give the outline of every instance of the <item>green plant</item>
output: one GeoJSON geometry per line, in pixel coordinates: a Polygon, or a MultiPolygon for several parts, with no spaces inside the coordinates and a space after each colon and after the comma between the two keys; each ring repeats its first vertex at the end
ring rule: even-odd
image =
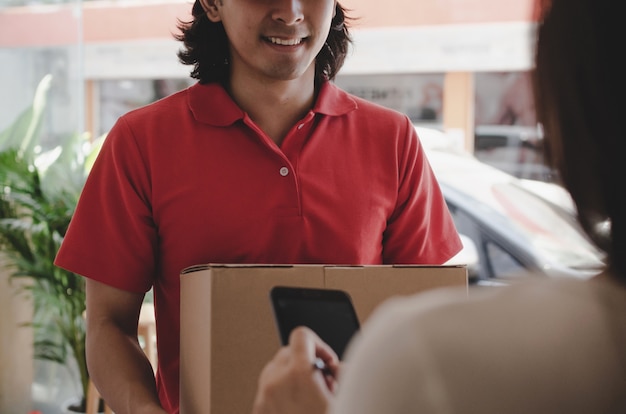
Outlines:
{"type": "Polygon", "coordinates": [[[47,150],[41,147],[40,143],[47,96],[53,78],[49,75],[42,79],[37,89],[32,106],[23,112],[12,125],[0,133],[0,251],[5,257],[11,278],[25,279],[25,292],[32,298],[34,309],[32,324],[34,336],[34,357],[66,365],[72,357],[78,368],[84,400],[89,382],[85,353],[85,296],[84,281],[81,276],[54,266],[53,260],[65,234],[87,175],[104,137],[92,141],[87,134],[75,134],[68,137],[58,146],[47,150]]]}

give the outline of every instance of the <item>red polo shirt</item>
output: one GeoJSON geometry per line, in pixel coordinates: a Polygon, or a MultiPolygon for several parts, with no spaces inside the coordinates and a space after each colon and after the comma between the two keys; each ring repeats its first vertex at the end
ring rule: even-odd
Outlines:
{"type": "Polygon", "coordinates": [[[56,265],[123,290],[143,293],[154,287],[158,342],[158,390],[163,405],[169,412],[178,413],[179,383],[179,274],[182,269],[193,264],[212,263],[441,264],[461,250],[460,239],[410,120],[402,114],[346,94],[331,83],[323,84],[314,108],[291,129],[280,148],[259,129],[218,84],[196,85],[121,117],[110,132],[86,183],[69,229],[56,260],[56,265]]]}

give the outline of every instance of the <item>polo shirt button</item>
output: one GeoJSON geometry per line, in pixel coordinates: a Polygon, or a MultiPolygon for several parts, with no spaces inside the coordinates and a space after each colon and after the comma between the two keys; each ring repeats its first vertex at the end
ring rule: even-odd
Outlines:
{"type": "Polygon", "coordinates": [[[289,169],[286,167],[281,167],[279,171],[280,175],[284,177],[288,175],[289,173],[289,169]]]}
{"type": "Polygon", "coordinates": [[[298,130],[302,129],[304,125],[302,122],[301,124],[299,124],[297,128],[298,128],[298,130]]]}

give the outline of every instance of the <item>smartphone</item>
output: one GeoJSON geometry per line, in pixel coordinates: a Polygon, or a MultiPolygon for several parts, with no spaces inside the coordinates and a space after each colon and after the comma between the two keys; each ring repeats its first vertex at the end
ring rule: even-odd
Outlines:
{"type": "Polygon", "coordinates": [[[345,350],[353,335],[359,330],[360,326],[351,298],[347,292],[340,290],[297,287],[276,286],[271,289],[270,296],[275,319],[282,345],[286,345],[292,330],[298,326],[306,326],[311,329],[334,350],[341,360],[345,350]]]}

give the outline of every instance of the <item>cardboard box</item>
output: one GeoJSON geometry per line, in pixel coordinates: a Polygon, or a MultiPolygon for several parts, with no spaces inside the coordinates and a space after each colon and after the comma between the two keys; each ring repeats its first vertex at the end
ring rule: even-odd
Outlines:
{"type": "Polygon", "coordinates": [[[279,336],[274,322],[269,296],[270,289],[277,285],[341,289],[350,293],[361,324],[365,322],[374,308],[384,300],[395,295],[406,295],[433,288],[448,286],[467,286],[467,272],[465,266],[391,266],[253,265],[208,264],[187,268],[181,274],[181,356],[180,360],[181,414],[250,414],[259,375],[262,369],[280,347],[279,336]]]}

